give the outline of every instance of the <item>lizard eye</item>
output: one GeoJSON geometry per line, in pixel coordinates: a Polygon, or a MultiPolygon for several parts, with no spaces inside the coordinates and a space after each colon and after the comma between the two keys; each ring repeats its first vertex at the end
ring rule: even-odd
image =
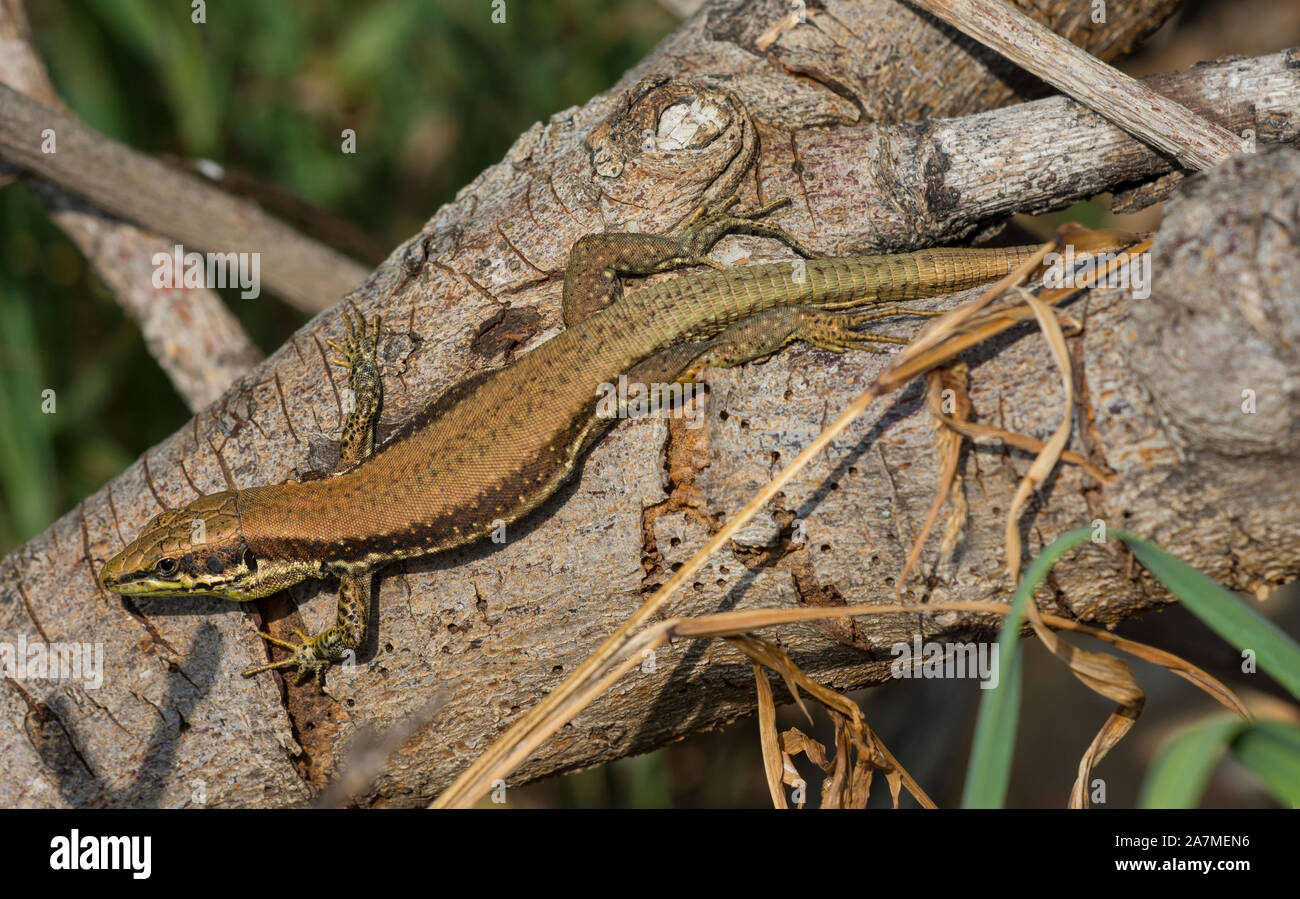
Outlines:
{"type": "Polygon", "coordinates": [[[164,576],[169,576],[175,574],[178,566],[176,560],[172,558],[163,558],[157,562],[155,568],[158,573],[164,576]]]}

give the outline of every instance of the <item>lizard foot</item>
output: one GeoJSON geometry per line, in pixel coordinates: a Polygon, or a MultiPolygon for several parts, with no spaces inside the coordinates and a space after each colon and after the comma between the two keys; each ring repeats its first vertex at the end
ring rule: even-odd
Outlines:
{"type": "Polygon", "coordinates": [[[293,630],[301,642],[297,643],[288,642],[263,631],[257,632],[258,636],[279,647],[290,650],[293,654],[285,659],[248,669],[242,673],[245,678],[269,670],[290,667],[297,667],[296,684],[301,684],[308,674],[313,674],[319,684],[324,685],[326,671],[331,663],[330,659],[320,657],[317,653],[317,641],[313,638],[309,638],[296,628],[293,630]]]}
{"type": "Polygon", "coordinates": [[[346,326],[346,336],[341,344],[331,339],[326,342],[340,355],[331,361],[348,369],[348,390],[342,399],[341,410],[348,415],[341,434],[339,463],[335,473],[348,469],[369,455],[373,448],[374,426],[381,402],[382,391],[378,357],[382,331],[380,318],[375,316],[368,327],[363,315],[350,309],[345,309],[342,316],[346,326]]]}
{"type": "Polygon", "coordinates": [[[818,347],[837,352],[853,349],[883,352],[883,345],[906,345],[910,339],[857,331],[860,326],[883,318],[903,316],[931,317],[943,314],[943,311],[915,310],[897,306],[891,306],[882,309],[853,313],[833,313],[820,310],[802,312],[794,337],[818,347]]]}
{"type": "Polygon", "coordinates": [[[789,205],[790,201],[788,197],[779,198],[755,209],[733,213],[729,211],[740,199],[733,194],[713,208],[700,204],[684,224],[678,235],[685,249],[684,256],[703,258],[710,248],[725,234],[735,230],[743,230],[753,234],[767,236],[780,240],[804,258],[815,258],[815,254],[782,228],[759,220],[780,208],[789,205]]]}
{"type": "Polygon", "coordinates": [[[348,332],[342,344],[330,338],[325,342],[342,356],[331,359],[334,363],[346,368],[352,373],[364,368],[377,372],[379,367],[377,362],[382,330],[380,317],[376,315],[370,324],[370,334],[367,333],[367,324],[363,316],[358,312],[348,309],[341,314],[348,332]]]}

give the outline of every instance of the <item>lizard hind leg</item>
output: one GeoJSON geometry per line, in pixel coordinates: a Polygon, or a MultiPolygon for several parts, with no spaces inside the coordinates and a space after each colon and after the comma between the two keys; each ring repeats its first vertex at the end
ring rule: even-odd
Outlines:
{"type": "Polygon", "coordinates": [[[899,306],[887,306],[872,310],[852,312],[833,312],[822,309],[806,309],[802,311],[797,331],[793,339],[802,340],[818,347],[838,352],[854,349],[882,352],[885,345],[906,345],[910,339],[866,332],[859,330],[863,325],[883,319],[905,316],[925,318],[940,316],[946,313],[942,310],[917,310],[899,306]]]}
{"type": "Polygon", "coordinates": [[[859,327],[875,320],[903,315],[926,317],[943,314],[937,311],[913,310],[895,306],[863,312],[829,312],[808,305],[767,310],[739,321],[711,340],[701,345],[701,350],[679,371],[678,380],[695,381],[706,367],[732,367],[769,356],[793,342],[801,341],[836,352],[852,349],[882,352],[886,346],[907,344],[909,339],[860,331],[859,327]]]}

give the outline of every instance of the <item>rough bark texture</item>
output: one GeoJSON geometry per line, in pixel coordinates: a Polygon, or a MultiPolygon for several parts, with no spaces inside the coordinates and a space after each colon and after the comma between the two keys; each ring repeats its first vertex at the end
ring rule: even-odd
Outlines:
{"type": "MultiPolygon", "coordinates": [[[[842,98],[843,102],[822,112],[828,122],[893,123],[932,117],[961,115],[1006,104],[1013,99],[1046,95],[1051,89],[999,55],[902,0],[813,0],[806,4],[805,24],[784,32],[763,54],[755,54],[759,38],[790,11],[793,4],[779,0],[723,0],[709,4],[632,73],[669,70],[679,75],[726,73],[746,100],[769,91],[787,97],[779,108],[785,123],[803,127],[817,122],[805,117],[808,103],[821,107],[826,90],[842,98]]],[[[1106,23],[1093,23],[1091,4],[1037,0],[1014,0],[1015,6],[1055,32],[1106,61],[1120,57],[1160,26],[1179,7],[1179,0],[1135,0],[1107,4],[1106,23]]]]}
{"type": "MultiPolygon", "coordinates": [[[[7,680],[0,692],[0,805],[281,805],[305,800],[333,774],[361,727],[394,724],[422,708],[436,685],[448,685],[452,699],[430,728],[401,751],[365,802],[407,805],[430,798],[517,714],[557,682],[769,474],[872,377],[884,360],[795,348],[762,365],[711,374],[704,429],[652,419],[624,423],[596,448],[579,477],[501,545],[489,544],[383,573],[370,643],[353,669],[334,672],[326,692],[238,674],[265,655],[254,611],[216,600],[121,600],[98,589],[97,567],[154,513],[214,490],[264,483],[332,466],[341,416],[339,369],[328,364],[324,340],[342,332],[337,309],[320,315],[223,398],[42,534],[0,561],[0,639],[102,642],[106,658],[102,689],[67,682],[7,680]]],[[[1110,184],[1161,174],[1169,165],[1088,113],[1055,99],[1012,115],[1024,153],[1040,174],[1000,182],[1009,137],[992,116],[898,128],[856,125],[860,101],[782,72],[742,40],[770,5],[775,22],[784,4],[753,4],[741,14],[716,6],[697,15],[614,90],[532,129],[382,265],[351,301],[386,322],[386,401],[381,431],[389,431],[463,373],[506,360],[556,333],[561,270],[573,239],[600,228],[670,229],[699,201],[728,194],[795,197],[785,223],[824,253],[898,249],[953,237],[1011,209],[1048,207],[1110,184]],[[625,92],[646,70],[679,74],[684,68],[717,76],[684,89],[676,82],[625,92]],[[1062,140],[1088,132],[1111,151],[1057,156],[1062,140]],[[1081,187],[1054,169],[1058,162],[1079,174],[1081,187]]],[[[1283,446],[1259,415],[1247,421],[1263,448],[1231,465],[1163,419],[1128,356],[1177,335],[1133,320],[1126,294],[1096,293],[1074,307],[1088,327],[1073,343],[1084,411],[1073,446],[1120,474],[1104,491],[1064,471],[1026,520],[1027,550],[1095,517],[1147,534],[1235,588],[1294,578],[1297,532],[1282,470],[1294,459],[1294,428],[1283,446]]],[[[672,607],[675,614],[742,606],[886,600],[934,488],[933,434],[914,389],[881,407],[794,484],[770,519],[751,528],[672,607]],[[795,541],[791,513],[804,523],[805,542],[795,541]]],[[[531,778],[637,752],[752,711],[750,667],[721,646],[687,643],[660,654],[656,670],[632,674],[535,756],[518,775],[531,778]]],[[[924,573],[910,600],[1005,598],[1000,519],[1027,460],[980,447],[964,463],[973,518],[952,566],[924,573]]],[[[783,629],[781,643],[808,671],[842,688],[886,678],[883,647],[914,635],[967,634],[984,622],[958,616],[898,616],[830,630],[811,625],[783,629]]],[[[1038,339],[1009,340],[973,355],[972,400],[981,419],[1044,437],[1061,413],[1056,372],[1038,339]]],[[[1114,622],[1164,601],[1113,548],[1082,553],[1059,572],[1044,608],[1114,622]]],[[[1292,56],[1198,71],[1187,83],[1232,79],[1234,108],[1276,136],[1294,135],[1298,86],[1292,56]]],[[[1230,290],[1192,281],[1224,306],[1222,326],[1295,380],[1295,359],[1256,334],[1253,316],[1296,315],[1280,290],[1254,302],[1223,303],[1230,290]]],[[[332,595],[311,588],[263,605],[276,632],[318,629],[333,615],[332,595]]],[[[716,258],[741,261],[781,250],[750,238],[727,238],[716,258]]],[[[835,12],[847,32],[883,35],[865,2],[835,12]]],[[[941,95],[968,113],[1006,92],[953,89],[951,78],[941,95]]],[[[1236,387],[1241,364],[1256,364],[1246,351],[1225,356],[1209,387],[1236,387]]],[[[857,52],[821,60],[847,84],[863,84],[843,63],[892,68],[857,52]]],[[[1271,212],[1296,228],[1295,188],[1271,212]]],[[[1273,264],[1294,266],[1295,246],[1272,242],[1273,264]]],[[[1219,261],[1253,270],[1260,258],[1251,251],[1219,261]]],[[[899,119],[919,111],[912,96],[893,106],[899,119]]],[[[911,47],[923,32],[902,30],[892,39],[911,47]]],[[[1156,259],[1157,287],[1167,271],[1168,247],[1156,259]]],[[[1236,187],[1215,209],[1241,208],[1236,187]]],[[[777,44],[807,40],[798,26],[777,44]]]]}

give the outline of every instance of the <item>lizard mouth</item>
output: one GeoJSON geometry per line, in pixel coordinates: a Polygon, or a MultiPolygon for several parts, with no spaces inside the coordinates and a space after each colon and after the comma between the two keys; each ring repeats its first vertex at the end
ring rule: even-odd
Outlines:
{"type": "Polygon", "coordinates": [[[112,592],[123,595],[158,595],[196,592],[192,587],[173,581],[165,581],[151,576],[146,572],[112,572],[106,566],[100,577],[100,581],[104,588],[112,592]]]}
{"type": "Polygon", "coordinates": [[[216,585],[199,583],[187,584],[161,580],[147,575],[130,575],[120,578],[111,579],[101,577],[101,582],[105,588],[111,592],[121,595],[159,596],[209,596],[221,598],[235,598],[219,591],[216,585]]]}
{"type": "Polygon", "coordinates": [[[159,578],[150,571],[125,571],[115,564],[116,559],[111,559],[101,571],[99,579],[101,584],[106,590],[121,595],[149,595],[162,596],[182,594],[187,595],[220,595],[215,593],[216,585],[199,582],[190,583],[159,578]]]}
{"type": "Polygon", "coordinates": [[[101,569],[98,578],[102,587],[109,591],[119,593],[138,592],[137,582],[143,577],[141,573],[123,571],[121,560],[121,554],[108,560],[101,569]]]}

